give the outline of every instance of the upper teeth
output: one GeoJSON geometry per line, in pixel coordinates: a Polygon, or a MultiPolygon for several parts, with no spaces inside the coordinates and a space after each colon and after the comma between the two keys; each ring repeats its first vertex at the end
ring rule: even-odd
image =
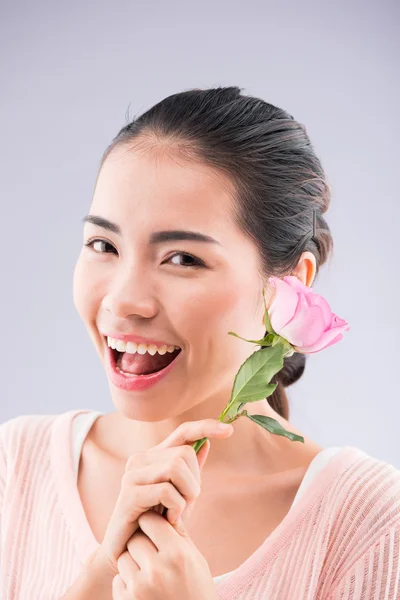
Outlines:
{"type": "Polygon", "coordinates": [[[153,356],[157,351],[160,355],[164,355],[167,352],[173,353],[176,349],[180,349],[179,346],[171,345],[164,345],[159,347],[154,344],[149,344],[141,343],[137,344],[134,342],[126,342],[107,336],[108,346],[120,352],[126,352],[132,354],[136,353],[143,354],[147,352],[153,356]]]}

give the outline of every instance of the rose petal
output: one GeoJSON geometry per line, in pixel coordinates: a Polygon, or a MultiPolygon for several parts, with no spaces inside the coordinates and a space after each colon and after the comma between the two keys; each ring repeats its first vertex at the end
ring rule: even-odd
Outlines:
{"type": "Polygon", "coordinates": [[[309,293],[311,289],[311,288],[302,283],[302,282],[298,277],[294,276],[284,276],[283,280],[287,283],[295,290],[301,293],[309,293]]]}
{"type": "Polygon", "coordinates": [[[286,276],[282,279],[274,277],[269,278],[271,286],[275,288],[275,295],[268,311],[272,326],[275,332],[290,343],[296,351],[305,354],[315,353],[342,340],[344,331],[350,330],[348,322],[340,318],[332,312],[328,302],[321,295],[317,294],[309,287],[305,285],[295,276],[286,276]]]}
{"type": "Polygon", "coordinates": [[[280,331],[292,318],[295,313],[298,302],[298,295],[292,287],[281,279],[272,276],[269,280],[271,284],[276,290],[275,295],[269,308],[268,313],[272,327],[277,334],[280,335],[280,331]]]}
{"type": "Polygon", "coordinates": [[[348,322],[343,319],[342,319],[336,315],[337,314],[332,313],[332,324],[331,326],[336,328],[339,327],[343,327],[345,331],[349,331],[350,329],[348,322]]]}
{"type": "Polygon", "coordinates": [[[318,352],[340,341],[343,337],[343,332],[349,329],[339,327],[341,328],[337,328],[331,329],[323,333],[321,337],[318,342],[312,345],[308,346],[299,347],[296,351],[305,354],[310,354],[318,352]]]}
{"type": "Polygon", "coordinates": [[[323,334],[325,329],[323,312],[319,306],[310,305],[310,299],[302,293],[299,296],[299,302],[294,317],[286,326],[281,329],[280,335],[292,344],[301,347],[305,346],[307,347],[317,343],[323,334]]]}
{"type": "Polygon", "coordinates": [[[324,297],[311,291],[310,296],[309,296],[313,305],[319,306],[322,312],[323,319],[324,323],[324,330],[331,326],[332,322],[332,312],[329,304],[324,297]]]}

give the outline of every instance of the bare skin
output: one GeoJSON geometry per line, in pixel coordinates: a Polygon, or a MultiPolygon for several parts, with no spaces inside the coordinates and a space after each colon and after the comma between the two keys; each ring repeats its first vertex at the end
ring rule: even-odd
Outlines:
{"type": "MultiPolygon", "coordinates": [[[[250,556],[285,517],[289,510],[310,462],[323,448],[306,438],[304,445],[278,440],[281,448],[275,465],[268,465],[267,461],[258,465],[249,462],[249,468],[238,473],[236,469],[207,469],[207,462],[202,474],[201,493],[185,525],[192,539],[209,564],[213,577],[234,570],[250,556]]],[[[122,477],[125,469],[125,461],[119,459],[104,448],[106,440],[100,438],[103,426],[110,431],[109,424],[116,414],[100,416],[92,427],[84,443],[79,470],[78,487],[89,524],[99,545],[103,538],[120,490],[122,477]]],[[[228,444],[241,429],[258,427],[244,419],[235,423],[235,432],[231,438],[212,441],[210,455],[219,444],[228,444]]],[[[302,436],[301,432],[275,413],[275,417],[289,430],[302,436]]],[[[256,458],[261,458],[264,453],[260,451],[256,458]]]]}
{"type": "MultiPolygon", "coordinates": [[[[107,369],[106,342],[101,332],[114,331],[137,334],[152,339],[162,339],[182,347],[185,360],[162,381],[143,393],[123,391],[109,382],[111,396],[117,411],[97,418],[84,443],[79,471],[78,486],[89,524],[97,540],[101,542],[117,498],[126,463],[132,453],[149,449],[162,441],[183,422],[218,417],[228,401],[236,371],[256,347],[227,334],[231,330],[249,339],[260,339],[264,334],[262,288],[266,291],[267,306],[273,293],[267,282],[259,281],[258,250],[232,220],[232,185],[225,176],[201,163],[187,161],[164,146],[151,145],[148,141],[135,151],[115,150],[106,161],[98,178],[90,212],[112,221],[122,229],[120,235],[90,223],[85,224],[84,242],[97,237],[110,245],[107,252],[83,246],[74,274],[74,302],[103,365],[107,369]],[[155,231],[177,229],[199,231],[218,240],[218,245],[190,240],[165,242],[156,247],[150,246],[149,237],[155,231]],[[205,268],[183,267],[178,259],[181,253],[195,256],[205,263],[205,268]]],[[[186,525],[188,532],[208,562],[213,576],[233,570],[255,551],[287,514],[310,462],[322,448],[277,414],[265,400],[245,406],[249,412],[276,418],[286,429],[305,437],[304,444],[271,434],[244,417],[235,422],[233,435],[223,440],[212,440],[210,452],[202,472],[201,493],[186,525]]],[[[315,257],[309,252],[303,254],[293,274],[307,285],[312,285],[315,273],[315,257]]]]}

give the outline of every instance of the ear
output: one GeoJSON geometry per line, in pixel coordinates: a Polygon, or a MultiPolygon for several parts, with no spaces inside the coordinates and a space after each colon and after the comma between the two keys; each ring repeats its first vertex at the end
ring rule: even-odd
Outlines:
{"type": "Polygon", "coordinates": [[[303,253],[296,267],[290,275],[296,276],[302,283],[308,287],[311,287],[314,281],[316,270],[316,259],[314,254],[308,251],[303,253]]]}

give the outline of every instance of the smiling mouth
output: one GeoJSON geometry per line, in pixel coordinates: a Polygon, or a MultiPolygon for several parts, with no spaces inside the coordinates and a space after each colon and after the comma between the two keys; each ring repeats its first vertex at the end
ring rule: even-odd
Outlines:
{"type": "Polygon", "coordinates": [[[173,353],[168,352],[163,355],[157,354],[152,355],[147,352],[145,354],[121,352],[115,349],[109,348],[113,354],[116,366],[122,371],[129,374],[142,375],[146,375],[157,372],[165,368],[175,360],[182,350],[177,348],[173,353]]]}

